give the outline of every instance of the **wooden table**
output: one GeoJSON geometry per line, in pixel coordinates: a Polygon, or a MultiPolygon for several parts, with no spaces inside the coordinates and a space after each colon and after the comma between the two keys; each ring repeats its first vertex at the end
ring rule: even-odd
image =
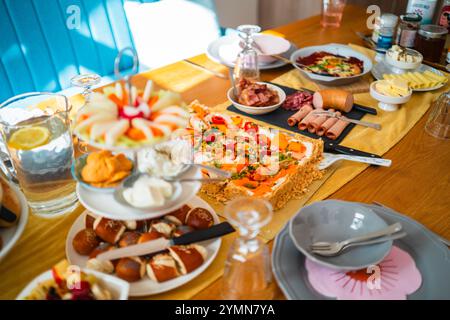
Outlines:
{"type": "MultiPolygon", "coordinates": [[[[344,200],[366,202],[378,201],[408,215],[443,237],[450,239],[450,141],[437,140],[425,133],[424,126],[429,114],[426,114],[402,140],[384,156],[393,160],[393,170],[381,171],[374,167],[370,167],[330,197],[344,200]]],[[[362,41],[356,36],[355,31],[366,31],[366,20],[368,16],[364,8],[353,6],[347,6],[344,14],[342,27],[335,29],[324,29],[319,26],[320,17],[316,16],[274,29],[276,31],[284,34],[286,38],[300,47],[334,42],[347,44],[351,43],[363,45],[362,41]]],[[[226,91],[230,86],[229,82],[212,76],[208,76],[199,84],[181,91],[184,98],[187,102],[197,98],[206,105],[213,106],[226,100],[226,91]]],[[[167,79],[167,74],[176,74],[169,80],[181,83],[199,72],[181,61],[147,73],[144,77],[151,77],[157,84],[160,79],[167,79]]],[[[197,295],[193,299],[220,299],[221,278],[197,295]]],[[[262,79],[268,81],[290,70],[293,67],[287,66],[281,68],[262,72],[262,79]]],[[[211,68],[221,69],[204,55],[191,58],[191,60],[211,68]]],[[[280,290],[273,285],[275,299],[283,299],[284,297],[280,290]]],[[[145,80],[143,76],[138,82],[145,80]]]]}

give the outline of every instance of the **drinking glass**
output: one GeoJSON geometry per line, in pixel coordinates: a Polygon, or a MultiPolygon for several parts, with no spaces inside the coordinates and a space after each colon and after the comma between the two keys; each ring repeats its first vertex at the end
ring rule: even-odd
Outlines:
{"type": "Polygon", "coordinates": [[[428,120],[425,126],[425,129],[427,133],[437,138],[442,139],[450,139],[450,91],[442,94],[437,100],[433,102],[428,120]]]}
{"type": "Polygon", "coordinates": [[[222,297],[225,299],[270,299],[273,297],[271,285],[272,283],[272,276],[270,264],[270,255],[268,247],[257,237],[261,228],[270,222],[272,215],[272,208],[269,202],[260,199],[248,198],[240,198],[230,202],[225,209],[226,216],[230,223],[236,227],[239,233],[239,238],[235,240],[230,249],[225,265],[223,280],[222,297]]]}
{"type": "MultiPolygon", "coordinates": [[[[78,75],[70,79],[73,86],[79,87],[84,89],[82,93],[84,99],[84,103],[82,108],[89,104],[91,98],[92,92],[93,87],[101,82],[101,77],[96,74],[81,74],[83,75],[78,75]]],[[[78,147],[75,149],[77,155],[79,153],[84,154],[89,153],[90,149],[89,148],[89,144],[85,142],[80,140],[78,137],[74,136],[74,144],[78,147]]]]}
{"type": "Polygon", "coordinates": [[[238,55],[235,66],[234,71],[234,78],[237,83],[238,84],[241,79],[246,79],[254,81],[258,81],[259,79],[258,54],[254,47],[254,42],[253,35],[261,31],[261,27],[254,25],[242,25],[237,28],[237,30],[242,33],[239,35],[243,40],[243,49],[238,55]]]}
{"type": "Polygon", "coordinates": [[[322,0],[322,16],[321,25],[324,27],[340,27],[342,19],[344,8],[347,0],[322,0]]]}
{"type": "MultiPolygon", "coordinates": [[[[77,206],[77,198],[75,192],[76,184],[71,175],[71,168],[74,152],[69,117],[70,107],[67,98],[63,95],[48,93],[28,93],[11,98],[0,105],[0,122],[2,138],[11,162],[13,173],[9,172],[4,173],[16,176],[20,186],[25,195],[32,210],[36,214],[46,216],[53,216],[72,211],[77,206]]],[[[3,165],[3,170],[8,170],[7,166],[3,165]]]]}

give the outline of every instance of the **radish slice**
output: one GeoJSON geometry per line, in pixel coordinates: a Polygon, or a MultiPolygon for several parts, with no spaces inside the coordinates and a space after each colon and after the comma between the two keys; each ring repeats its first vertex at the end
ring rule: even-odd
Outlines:
{"type": "Polygon", "coordinates": [[[129,121],[125,119],[124,119],[117,121],[115,125],[109,130],[105,133],[105,144],[109,146],[113,146],[120,136],[122,136],[129,128],[129,121]]]}
{"type": "Polygon", "coordinates": [[[101,137],[102,136],[108,131],[116,125],[119,121],[115,120],[117,121],[103,122],[105,123],[99,122],[98,122],[92,125],[90,132],[90,139],[92,140],[96,140],[96,139],[101,137]]]}
{"type": "Polygon", "coordinates": [[[115,92],[117,97],[122,100],[123,98],[123,91],[122,86],[120,82],[117,82],[115,85],[115,92]]]}
{"type": "Polygon", "coordinates": [[[149,118],[151,114],[151,110],[147,103],[145,102],[141,102],[138,108],[143,114],[145,118],[149,118]]]}
{"type": "Polygon", "coordinates": [[[80,132],[86,129],[95,123],[108,122],[116,119],[115,115],[106,113],[107,112],[102,112],[93,115],[87,119],[82,121],[77,125],[76,124],[75,130],[76,132],[80,132]]]}
{"type": "Polygon", "coordinates": [[[161,114],[155,118],[155,122],[159,123],[164,122],[168,123],[172,123],[178,126],[179,127],[186,127],[188,124],[188,120],[171,114],[161,114]]]}
{"type": "Polygon", "coordinates": [[[132,127],[133,127],[142,131],[145,135],[148,140],[152,139],[154,137],[153,132],[150,127],[152,123],[152,122],[149,121],[145,119],[140,118],[136,118],[132,120],[132,127]]]}
{"type": "Polygon", "coordinates": [[[153,82],[152,80],[148,80],[145,87],[143,95],[143,99],[146,104],[149,100],[153,89],[153,82]]]}
{"type": "Polygon", "coordinates": [[[171,135],[172,131],[171,127],[164,124],[156,123],[152,123],[152,125],[151,126],[155,128],[160,129],[166,137],[171,135]]]}
{"type": "Polygon", "coordinates": [[[189,112],[182,108],[178,106],[170,106],[160,111],[160,113],[169,114],[174,114],[184,118],[188,119],[190,116],[189,112]]]}

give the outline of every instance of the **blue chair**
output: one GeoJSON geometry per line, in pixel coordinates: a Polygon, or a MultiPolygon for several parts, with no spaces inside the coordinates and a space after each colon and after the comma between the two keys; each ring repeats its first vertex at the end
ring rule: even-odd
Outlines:
{"type": "MultiPolygon", "coordinates": [[[[26,92],[39,91],[46,91],[55,92],[71,87],[70,80],[74,75],[88,73],[96,73],[102,76],[113,77],[114,71],[114,60],[120,50],[126,47],[134,47],[133,38],[129,28],[123,5],[123,0],[0,0],[0,102],[5,100],[12,96],[26,92]]],[[[133,61],[129,52],[122,61],[121,69],[131,69],[133,61]]],[[[155,0],[135,0],[142,2],[152,2],[155,0]]]]}

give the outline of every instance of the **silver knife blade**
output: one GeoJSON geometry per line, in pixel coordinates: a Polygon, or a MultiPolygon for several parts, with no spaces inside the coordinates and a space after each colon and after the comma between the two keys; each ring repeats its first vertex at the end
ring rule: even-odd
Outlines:
{"type": "Polygon", "coordinates": [[[172,245],[172,243],[170,240],[163,238],[158,238],[158,239],[139,244],[129,246],[122,248],[117,249],[104,252],[99,255],[95,258],[102,261],[109,260],[113,260],[118,259],[123,257],[127,257],[140,256],[164,250],[172,245]]]}

